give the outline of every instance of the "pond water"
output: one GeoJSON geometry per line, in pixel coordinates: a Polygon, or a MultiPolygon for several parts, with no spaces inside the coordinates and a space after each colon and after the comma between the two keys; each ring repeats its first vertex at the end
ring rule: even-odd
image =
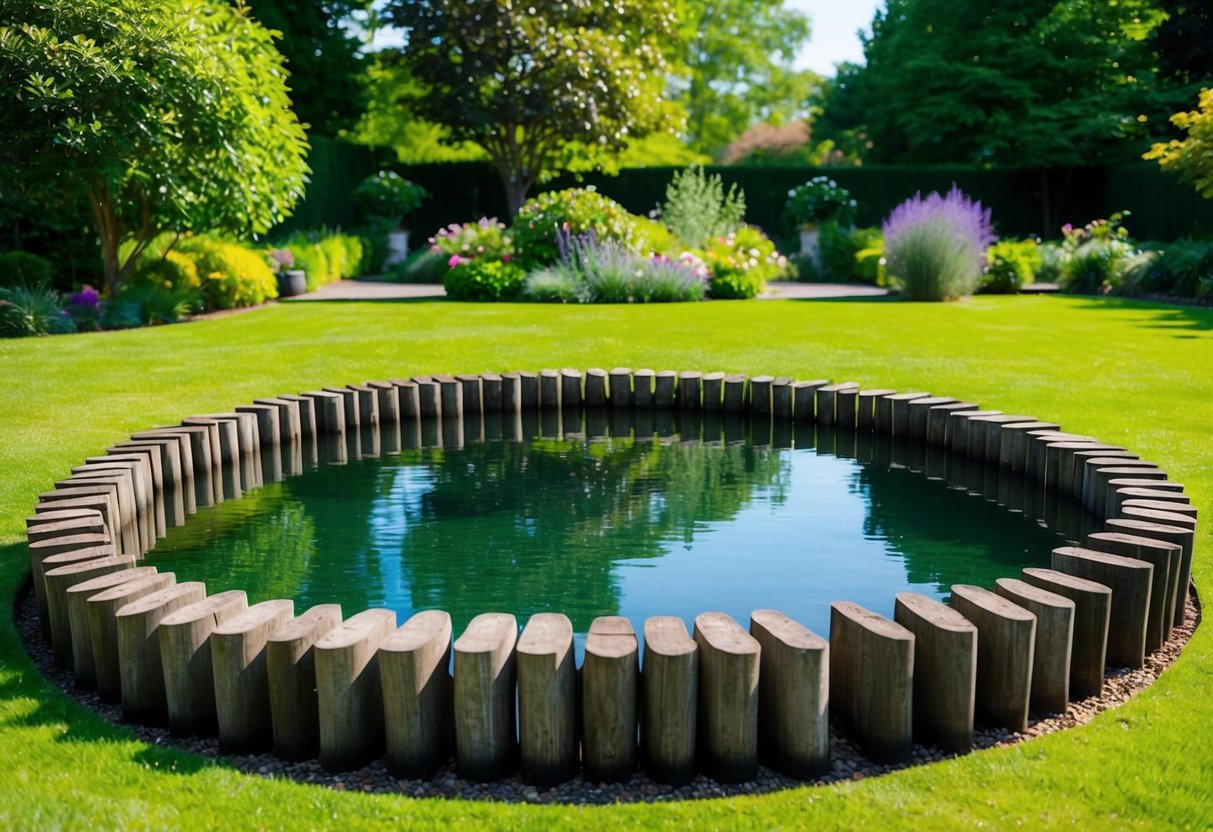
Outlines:
{"type": "Polygon", "coordinates": [[[679,615],[690,627],[697,613],[721,609],[747,627],[750,610],[778,608],[825,637],[828,635],[829,602],[849,600],[891,617],[894,594],[907,589],[945,600],[953,583],[991,584],[1025,566],[1047,566],[1051,549],[1077,539],[1088,522],[1072,505],[1032,501],[1022,482],[1000,478],[997,471],[865,434],[837,434],[809,428],[775,437],[746,423],[671,423],[651,436],[637,439],[630,426],[587,439],[584,430],[522,441],[451,441],[448,430],[433,428],[430,437],[448,436],[446,447],[406,447],[387,454],[378,437],[362,437],[360,447],[311,449],[317,464],[302,464],[302,473],[246,492],[245,497],[200,510],[149,553],[148,562],[176,573],[178,580],[204,580],[210,592],[242,588],[252,603],[273,598],[294,599],[297,613],[316,603],[340,603],[347,616],[370,606],[394,609],[400,623],[417,610],[443,608],[451,614],[457,635],[474,615],[487,611],[510,611],[523,623],[533,612],[562,611],[581,639],[594,616],[625,614],[639,631],[648,615],[679,615]]]}

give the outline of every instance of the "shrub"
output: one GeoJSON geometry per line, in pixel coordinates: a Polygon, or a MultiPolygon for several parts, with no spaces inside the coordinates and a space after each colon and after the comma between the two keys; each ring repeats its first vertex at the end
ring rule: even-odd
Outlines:
{"type": "Polygon", "coordinates": [[[324,253],[327,266],[327,272],[324,279],[325,283],[337,281],[349,275],[351,268],[346,259],[346,249],[342,240],[335,236],[324,236],[316,243],[324,253]]]}
{"type": "Polygon", "coordinates": [[[105,307],[103,320],[107,328],[118,329],[174,323],[196,311],[198,307],[200,294],[197,288],[149,282],[129,282],[121,286],[115,296],[105,307]]]}
{"type": "Polygon", "coordinates": [[[633,216],[634,242],[635,250],[643,254],[659,254],[675,256],[687,248],[687,244],[661,222],[645,217],[633,216]]]}
{"type": "Polygon", "coordinates": [[[575,303],[587,301],[584,282],[576,271],[565,264],[557,264],[539,269],[527,276],[524,294],[533,301],[542,302],[575,303]]]}
{"type": "Polygon", "coordinates": [[[745,195],[734,183],[725,194],[722,178],[718,175],[705,175],[703,168],[692,167],[674,174],[667,188],[665,201],[659,211],[662,221],[672,233],[694,248],[702,247],[711,239],[725,236],[736,231],[743,221],[745,212],[745,195]]]}
{"type": "Polygon", "coordinates": [[[195,236],[180,243],[181,252],[191,257],[198,271],[204,309],[214,310],[256,305],[277,296],[277,281],[262,255],[239,244],[195,236]]]}
{"type": "Polygon", "coordinates": [[[1136,251],[1122,222],[1129,212],[1117,212],[1106,219],[1097,219],[1078,229],[1068,224],[1062,227],[1063,236],[1060,287],[1063,291],[1084,294],[1092,294],[1118,291],[1123,284],[1124,269],[1136,251]]]}
{"type": "Polygon", "coordinates": [[[304,270],[307,276],[307,287],[310,292],[328,282],[328,276],[330,272],[328,257],[324,248],[316,244],[314,240],[303,232],[297,232],[289,237],[283,242],[283,246],[289,248],[294,259],[294,268],[304,270]]]}
{"type": "Polygon", "coordinates": [[[449,268],[449,257],[428,247],[412,251],[406,259],[393,268],[393,277],[399,281],[409,283],[438,284],[443,282],[443,278],[449,268]]]}
{"type": "Polygon", "coordinates": [[[431,249],[437,253],[442,254],[449,261],[452,256],[456,256],[463,260],[482,258],[510,261],[513,255],[513,242],[505,226],[494,217],[462,224],[454,223],[440,230],[430,240],[431,249]]]}
{"type": "Polygon", "coordinates": [[[104,308],[99,293],[91,285],[84,285],[81,290],[70,295],[64,309],[74,320],[78,331],[95,331],[101,328],[102,317],[104,308]]]}
{"type": "Polygon", "coordinates": [[[790,190],[781,217],[785,230],[793,231],[801,225],[823,223],[832,221],[845,228],[853,223],[857,204],[848,190],[840,186],[832,179],[826,176],[817,176],[802,185],[790,190]]]}
{"type": "Polygon", "coordinates": [[[9,338],[50,335],[74,332],[76,328],[73,318],[60,307],[59,293],[47,284],[21,285],[0,287],[0,337],[9,338]]]}
{"type": "Polygon", "coordinates": [[[127,317],[121,309],[112,313],[120,319],[130,317],[142,324],[173,322],[186,315],[203,310],[206,306],[197,260],[196,244],[191,243],[191,251],[171,250],[156,258],[141,258],[134,274],[120,286],[113,301],[136,304],[135,312],[127,317]],[[161,295],[173,298],[172,308],[176,310],[172,315],[167,311],[170,304],[159,299],[161,295]],[[155,307],[148,313],[141,312],[142,303],[155,307]]]}
{"type": "Polygon", "coordinates": [[[54,281],[53,267],[49,261],[42,257],[23,251],[11,251],[0,254],[0,287],[21,287],[52,286],[54,281]]]}
{"type": "Polygon", "coordinates": [[[767,281],[775,279],[788,272],[788,260],[777,252],[773,243],[754,226],[742,226],[733,234],[712,241],[703,252],[703,261],[710,273],[707,289],[711,297],[721,299],[746,299],[753,298],[762,291],[767,281]]]}
{"type": "Polygon", "coordinates": [[[480,258],[462,263],[446,272],[442,283],[447,294],[451,299],[469,301],[503,301],[514,300],[520,297],[525,284],[525,271],[515,263],[480,258]]]}
{"type": "Polygon", "coordinates": [[[1034,282],[1036,274],[1042,263],[1042,258],[1037,242],[1031,239],[1019,241],[1004,240],[991,245],[987,251],[987,269],[981,279],[979,291],[986,293],[1014,293],[1024,286],[1034,282]]]}
{"type": "Polygon", "coordinates": [[[1051,283],[1060,283],[1065,255],[1061,245],[1055,242],[1043,242],[1038,245],[1038,253],[1042,261],[1036,272],[1036,282],[1051,283]]]}
{"type": "Polygon", "coordinates": [[[895,207],[883,225],[885,254],[889,276],[900,284],[912,300],[940,301],[970,295],[976,289],[983,270],[987,248],[993,239],[989,210],[967,197],[955,185],[945,197],[934,191],[924,199],[920,193],[895,207]]]}
{"type": "Polygon", "coordinates": [[[1165,294],[1187,298],[1203,297],[1202,289],[1213,277],[1213,241],[1186,239],[1169,244],[1156,251],[1147,252],[1129,260],[1124,268],[1125,290],[1131,293],[1152,294],[1165,294]]]}
{"type": "Polygon", "coordinates": [[[377,225],[381,224],[391,231],[402,225],[406,216],[416,209],[429,194],[424,188],[402,177],[393,171],[380,171],[363,180],[355,190],[353,196],[356,210],[367,220],[377,225]]]}
{"type": "Polygon", "coordinates": [[[635,283],[632,300],[644,303],[655,303],[697,301],[703,300],[706,294],[706,271],[698,259],[689,256],[680,260],[673,260],[664,256],[658,255],[646,259],[635,283]]]}
{"type": "Polygon", "coordinates": [[[699,300],[703,298],[706,269],[700,260],[687,253],[683,260],[675,261],[663,255],[641,255],[627,249],[616,240],[599,241],[593,231],[577,236],[562,231],[557,237],[561,258],[560,266],[580,280],[579,296],[583,301],[592,303],[663,302],[699,300]]]}
{"type": "Polygon", "coordinates": [[[361,237],[351,234],[340,234],[336,236],[344,248],[346,277],[354,278],[370,273],[365,267],[366,257],[364,242],[361,237]]]}
{"type": "Polygon", "coordinates": [[[555,232],[562,230],[577,235],[593,230],[599,240],[617,240],[629,249],[635,249],[638,236],[633,216],[617,203],[589,189],[569,189],[544,193],[526,202],[520,209],[511,226],[516,258],[520,265],[527,270],[556,262],[558,255],[555,232]]]}
{"type": "Polygon", "coordinates": [[[883,255],[882,234],[879,228],[848,229],[831,220],[822,224],[819,240],[818,261],[820,279],[827,281],[846,282],[857,281],[876,285],[879,281],[879,260],[883,255]]]}

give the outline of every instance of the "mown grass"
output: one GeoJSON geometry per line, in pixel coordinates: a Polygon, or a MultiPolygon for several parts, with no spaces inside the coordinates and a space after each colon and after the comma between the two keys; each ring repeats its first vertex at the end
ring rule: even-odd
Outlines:
{"type": "MultiPolygon", "coordinates": [[[[1067,428],[1133,447],[1185,483],[1203,515],[1213,513],[1213,312],[1116,301],[1022,297],[981,299],[949,305],[857,302],[745,302],[643,307],[476,306],[445,302],[285,304],[230,317],[159,329],[0,343],[0,598],[10,604],[27,571],[23,521],[39,493],[79,461],[136,430],[280,392],[422,372],[625,366],[758,372],[859,381],[866,385],[929,390],[1058,421],[1067,428]]],[[[45,681],[24,655],[7,615],[0,627],[0,826],[6,829],[409,828],[472,826],[542,828],[707,827],[986,828],[1208,828],[1213,825],[1213,637],[1200,627],[1179,661],[1150,690],[1079,729],[890,776],[825,788],[806,788],[755,798],[587,809],[498,805],[350,794],[251,777],[193,756],[146,745],[74,704],[45,681]]],[[[1206,519],[1193,571],[1198,587],[1210,586],[1213,552],[1206,519]]]]}

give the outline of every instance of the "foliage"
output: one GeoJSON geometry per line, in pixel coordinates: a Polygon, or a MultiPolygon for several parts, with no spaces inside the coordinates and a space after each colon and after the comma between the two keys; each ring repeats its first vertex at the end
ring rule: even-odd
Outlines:
{"type": "Polygon", "coordinates": [[[773,124],[765,122],[751,126],[729,145],[721,159],[722,164],[751,166],[766,165],[790,166],[795,165],[822,166],[828,165],[857,164],[857,155],[844,153],[833,140],[828,139],[816,143],[812,143],[812,128],[807,120],[797,120],[783,124],[773,124]]]}
{"type": "Polygon", "coordinates": [[[611,163],[611,157],[633,139],[669,126],[674,115],[662,96],[667,66],[665,51],[675,34],[673,13],[666,0],[618,0],[606,5],[588,0],[535,0],[526,4],[501,3],[496,0],[391,0],[385,9],[389,21],[409,32],[408,46],[396,56],[424,91],[415,103],[417,115],[447,127],[453,140],[475,142],[487,152],[502,180],[511,216],[520,208],[529,190],[543,173],[573,167],[576,161],[593,166],[611,163]]]}
{"type": "Polygon", "coordinates": [[[332,136],[353,125],[365,108],[368,93],[359,35],[355,27],[365,20],[365,13],[371,4],[366,0],[243,0],[255,18],[268,29],[283,33],[276,44],[284,59],[285,69],[289,72],[292,104],[299,121],[307,125],[309,133],[332,136]]]}
{"type": "Polygon", "coordinates": [[[45,258],[23,251],[0,252],[0,287],[9,286],[51,286],[54,281],[53,269],[50,262],[45,258]]]}
{"type": "Polygon", "coordinates": [[[809,20],[802,12],[788,7],[783,0],[714,0],[681,4],[680,26],[683,41],[675,46],[683,77],[676,85],[676,100],[687,108],[687,140],[692,149],[719,159],[734,140],[751,126],[762,121],[781,125],[808,116],[806,104],[822,80],[813,72],[795,68],[795,60],[810,36],[809,20]]]}
{"type": "Polygon", "coordinates": [[[1188,134],[1183,140],[1173,139],[1164,143],[1156,143],[1144,158],[1158,161],[1163,170],[1173,173],[1190,183],[1206,198],[1213,198],[1213,87],[1201,90],[1198,110],[1177,113],[1171,117],[1172,124],[1188,134]]]}
{"type": "Polygon", "coordinates": [[[924,199],[920,193],[895,207],[883,224],[885,254],[889,277],[903,287],[912,300],[937,301],[953,299],[970,295],[976,289],[984,267],[987,247],[994,239],[988,211],[954,186],[945,197],[934,191],[924,199]]]}
{"type": "Polygon", "coordinates": [[[381,224],[392,230],[401,227],[406,217],[414,211],[429,194],[424,188],[404,178],[394,171],[381,170],[363,180],[354,191],[355,205],[364,219],[375,224],[381,224]]]}
{"type": "Polygon", "coordinates": [[[355,235],[331,233],[323,230],[301,231],[295,232],[278,243],[289,250],[294,261],[294,268],[306,271],[308,291],[312,291],[321,286],[345,277],[350,278],[366,273],[373,250],[368,254],[369,241],[355,235]]]}
{"type": "Polygon", "coordinates": [[[257,305],[277,296],[277,280],[261,254],[239,244],[205,237],[191,237],[179,242],[180,251],[193,259],[198,275],[204,307],[208,310],[218,310],[257,305]]]}
{"type": "Polygon", "coordinates": [[[631,218],[634,236],[634,249],[641,253],[661,254],[675,257],[685,249],[686,243],[672,232],[665,224],[657,220],[634,215],[631,218]]]}
{"type": "Polygon", "coordinates": [[[1156,52],[1161,73],[1179,84],[1197,83],[1213,78],[1213,51],[1208,49],[1208,44],[1213,43],[1213,6],[1200,0],[1154,0],[1165,16],[1152,31],[1151,42],[1156,52]]]}
{"type": "Polygon", "coordinates": [[[70,333],[76,330],[74,319],[60,307],[60,295],[48,284],[19,284],[8,286],[0,286],[0,338],[15,338],[70,333]]]}
{"type": "Polygon", "coordinates": [[[1092,294],[1118,291],[1122,284],[1123,270],[1136,251],[1123,221],[1129,212],[1118,212],[1105,219],[1094,220],[1079,229],[1069,224],[1063,226],[1062,259],[1060,287],[1063,291],[1082,294],[1092,294]]]}
{"type": "Polygon", "coordinates": [[[524,294],[528,299],[538,302],[563,303],[576,303],[585,301],[585,285],[577,271],[566,264],[559,263],[538,269],[527,276],[524,294]]]}
{"type": "Polygon", "coordinates": [[[104,307],[100,294],[92,286],[85,284],[80,290],[69,295],[64,309],[74,320],[78,331],[95,331],[100,329],[104,307]]]}
{"type": "Polygon", "coordinates": [[[662,221],[671,233],[693,247],[702,247],[711,239],[733,233],[743,223],[745,212],[745,194],[733,183],[725,194],[722,178],[717,174],[706,175],[702,167],[692,167],[674,174],[667,188],[665,200],[659,212],[662,221]]]}
{"type": "Polygon", "coordinates": [[[205,306],[202,290],[202,282],[194,255],[171,249],[158,258],[145,254],[131,278],[126,281],[116,294],[115,299],[127,303],[146,304],[154,308],[147,314],[140,313],[133,316],[143,323],[169,323],[189,313],[201,311],[205,306]],[[176,309],[179,303],[183,307],[178,314],[172,315],[162,313],[165,308],[176,309]],[[161,299],[160,295],[169,295],[175,300],[171,304],[161,299]]]}
{"type": "Polygon", "coordinates": [[[201,308],[200,289],[179,284],[161,283],[131,279],[124,283],[105,307],[102,320],[107,329],[122,329],[175,323],[201,308]]]}
{"type": "Polygon", "coordinates": [[[1161,294],[1184,298],[1206,298],[1213,292],[1213,241],[1188,238],[1172,243],[1131,259],[1126,265],[1124,272],[1126,294],[1161,294]]]}
{"type": "Polygon", "coordinates": [[[448,297],[455,300],[470,301],[505,301],[516,300],[521,296],[525,283],[525,272],[517,263],[479,258],[461,263],[447,271],[443,278],[443,285],[448,297]]]}
{"type": "Polygon", "coordinates": [[[743,225],[733,233],[709,242],[703,253],[703,261],[709,271],[708,292],[713,299],[747,299],[756,297],[763,289],[767,281],[776,279],[787,272],[788,266],[787,260],[777,252],[774,244],[758,228],[743,225]]]}
{"type": "Polygon", "coordinates": [[[88,204],[101,244],[106,287],[111,293],[132,269],[144,245],[162,229],[196,228],[259,234],[283,219],[303,192],[305,135],[290,107],[281,60],[270,34],[249,17],[247,8],[208,0],[38,0],[22,4],[20,13],[0,13],[0,20],[21,20],[21,24],[0,26],[0,109],[0,158],[17,162],[6,166],[7,186],[55,211],[78,201],[88,204]],[[121,263],[118,249],[128,239],[135,243],[121,263]]]}
{"type": "MultiPolygon", "coordinates": [[[[602,241],[592,231],[579,235],[562,231],[558,236],[562,269],[580,280],[579,299],[590,303],[640,303],[702,300],[704,295],[706,270],[698,260],[688,254],[678,261],[661,255],[641,255],[612,240],[602,241]]],[[[549,278],[539,280],[540,287],[550,287],[557,282],[549,278]]]]}
{"type": "Polygon", "coordinates": [[[632,217],[621,205],[591,189],[577,188],[543,193],[525,203],[518,212],[510,228],[518,261],[528,270],[555,262],[558,256],[556,237],[558,230],[577,235],[593,231],[599,241],[616,240],[633,249],[637,239],[637,231],[632,217]]]}
{"type": "Polygon", "coordinates": [[[782,214],[782,221],[787,231],[793,231],[801,225],[833,221],[844,228],[853,224],[857,203],[851,196],[849,191],[827,176],[817,176],[807,182],[788,191],[788,198],[782,214]]]}
{"type": "Polygon", "coordinates": [[[991,245],[987,250],[987,268],[981,279],[978,291],[985,293],[1015,293],[1024,286],[1034,282],[1037,270],[1041,267],[1042,259],[1037,242],[1031,238],[1026,240],[1002,240],[991,245]]]}
{"type": "Polygon", "coordinates": [[[449,257],[435,251],[430,247],[423,247],[412,252],[400,263],[395,266],[392,273],[394,280],[406,283],[441,284],[449,267],[449,257]]]}
{"type": "Polygon", "coordinates": [[[479,221],[461,224],[453,223],[438,231],[436,235],[430,238],[431,249],[453,263],[455,258],[461,261],[483,258],[510,261],[513,255],[513,241],[505,225],[494,218],[482,217],[479,221]]]}
{"type": "Polygon", "coordinates": [[[819,239],[818,262],[821,280],[843,282],[855,281],[877,285],[881,282],[880,260],[883,255],[883,236],[880,228],[845,228],[833,221],[822,224],[819,239]]]}

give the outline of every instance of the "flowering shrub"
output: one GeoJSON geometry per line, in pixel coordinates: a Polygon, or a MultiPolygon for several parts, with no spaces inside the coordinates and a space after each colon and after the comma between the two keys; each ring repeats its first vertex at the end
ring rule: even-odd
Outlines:
{"type": "Polygon", "coordinates": [[[513,258],[513,242],[504,224],[493,218],[482,218],[475,223],[451,224],[441,230],[429,240],[432,252],[444,255],[451,267],[478,258],[483,258],[508,262],[513,258]]]}
{"type": "Polygon", "coordinates": [[[833,221],[844,227],[853,224],[857,202],[851,198],[850,192],[827,176],[818,176],[789,191],[782,218],[788,231],[805,224],[833,221]]]}
{"type": "Polygon", "coordinates": [[[479,258],[456,264],[447,271],[442,282],[447,295],[454,300],[475,301],[506,301],[518,299],[525,285],[525,271],[515,263],[483,258],[479,258]]]}
{"type": "Polygon", "coordinates": [[[86,284],[77,292],[70,294],[64,309],[75,320],[78,331],[95,331],[100,328],[102,317],[102,303],[100,295],[95,288],[86,284]]]}
{"type": "Polygon", "coordinates": [[[622,206],[590,189],[568,189],[561,191],[544,193],[526,202],[520,209],[511,227],[516,257],[521,265],[528,270],[555,262],[559,255],[556,242],[556,234],[559,229],[577,235],[593,230],[599,240],[616,240],[630,250],[636,250],[639,239],[632,216],[622,206]]]}
{"type": "Polygon", "coordinates": [[[274,274],[278,274],[285,269],[293,269],[295,264],[294,258],[289,248],[276,248],[269,251],[267,257],[267,262],[274,274]]]}
{"type": "Polygon", "coordinates": [[[788,260],[776,251],[774,244],[758,228],[743,225],[735,233],[712,240],[703,252],[703,263],[709,272],[708,291],[712,298],[752,298],[761,292],[767,281],[776,279],[788,271],[788,260]]]}
{"type": "Polygon", "coordinates": [[[1061,228],[1063,234],[1060,285],[1063,291],[1084,294],[1092,294],[1119,290],[1123,281],[1123,272],[1128,262],[1137,252],[1122,221],[1129,212],[1118,212],[1105,219],[1094,220],[1079,229],[1067,224],[1061,228]]]}
{"type": "Polygon", "coordinates": [[[885,253],[888,275],[905,289],[911,299],[938,301],[970,295],[976,289],[985,265],[986,249],[994,239],[990,219],[990,211],[965,195],[954,185],[945,197],[934,191],[925,198],[918,194],[897,206],[883,224],[885,253]]]}
{"type": "Polygon", "coordinates": [[[406,216],[416,209],[429,194],[424,188],[402,177],[393,171],[380,171],[363,180],[355,190],[353,195],[356,208],[367,221],[382,225],[390,230],[401,226],[406,216]]]}
{"type": "Polygon", "coordinates": [[[1030,239],[1019,241],[1004,240],[990,246],[987,251],[987,269],[982,277],[979,290],[984,293],[1015,293],[1023,286],[1034,282],[1037,270],[1041,267],[1043,259],[1036,241],[1030,239]]]}

